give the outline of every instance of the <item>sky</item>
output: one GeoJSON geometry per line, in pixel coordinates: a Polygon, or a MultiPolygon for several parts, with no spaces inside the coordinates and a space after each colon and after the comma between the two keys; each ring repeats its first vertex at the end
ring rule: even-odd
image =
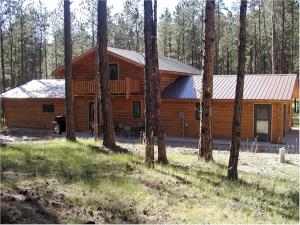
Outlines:
{"type": "MultiPolygon", "coordinates": [[[[165,8],[167,8],[172,12],[179,1],[180,0],[158,0],[158,8],[157,6],[158,11],[158,15],[161,15],[163,12],[165,8]]],[[[124,4],[125,0],[107,0],[107,5],[109,6],[113,6],[112,11],[112,15],[116,13],[121,12],[123,7],[123,2],[124,4]]],[[[55,9],[59,1],[60,0],[42,0],[43,3],[51,10],[55,9]]],[[[70,7],[78,7],[79,3],[82,0],[71,0],[73,5],[73,6],[70,7]]],[[[232,3],[235,0],[224,0],[224,2],[227,7],[231,7],[232,3]]]]}

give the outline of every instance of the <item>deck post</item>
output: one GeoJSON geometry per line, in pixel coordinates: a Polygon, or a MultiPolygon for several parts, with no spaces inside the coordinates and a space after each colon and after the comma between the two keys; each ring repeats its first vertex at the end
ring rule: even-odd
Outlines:
{"type": "Polygon", "coordinates": [[[125,78],[126,88],[126,99],[129,99],[130,95],[130,78],[128,77],[125,78]]]}

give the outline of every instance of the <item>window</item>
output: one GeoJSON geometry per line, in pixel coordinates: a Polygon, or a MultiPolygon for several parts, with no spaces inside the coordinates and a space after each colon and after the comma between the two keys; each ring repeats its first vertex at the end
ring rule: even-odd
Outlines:
{"type": "Polygon", "coordinates": [[[110,80],[118,80],[118,64],[109,64],[109,74],[110,80]]]}
{"type": "Polygon", "coordinates": [[[196,120],[200,120],[200,103],[196,103],[195,112],[195,114],[196,120]]]}
{"type": "Polygon", "coordinates": [[[133,118],[141,118],[141,102],[139,101],[133,101],[133,118]]]}
{"type": "Polygon", "coordinates": [[[52,104],[43,104],[42,108],[43,112],[54,112],[54,105],[52,104]]]}

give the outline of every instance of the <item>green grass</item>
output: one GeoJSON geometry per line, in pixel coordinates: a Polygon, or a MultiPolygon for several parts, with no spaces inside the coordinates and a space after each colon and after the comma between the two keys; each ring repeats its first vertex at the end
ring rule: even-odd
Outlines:
{"type": "Polygon", "coordinates": [[[292,115],[292,126],[295,127],[299,127],[299,114],[297,113],[298,114],[295,113],[293,114],[292,115]]]}
{"type": "MultiPolygon", "coordinates": [[[[208,163],[197,159],[197,154],[167,151],[170,163],[166,166],[156,164],[154,169],[147,169],[143,163],[143,153],[125,154],[109,153],[97,150],[93,147],[96,143],[92,139],[82,140],[75,144],[59,140],[29,144],[14,144],[1,149],[1,169],[2,175],[1,188],[7,190],[37,186],[47,181],[50,185],[38,189],[37,194],[41,198],[45,197],[50,190],[54,190],[53,196],[63,193],[65,197],[63,203],[69,207],[64,206],[58,210],[59,222],[70,223],[83,223],[90,219],[100,223],[247,223],[299,223],[299,175],[298,156],[288,155],[288,164],[279,164],[275,154],[269,154],[241,153],[239,165],[244,168],[244,172],[239,172],[239,181],[233,182],[226,179],[228,156],[227,152],[214,152],[214,162],[208,163]],[[77,210],[82,213],[76,214],[77,210]],[[17,175],[12,176],[12,172],[17,175]]],[[[122,144],[122,147],[143,150],[141,145],[122,144]]]]}

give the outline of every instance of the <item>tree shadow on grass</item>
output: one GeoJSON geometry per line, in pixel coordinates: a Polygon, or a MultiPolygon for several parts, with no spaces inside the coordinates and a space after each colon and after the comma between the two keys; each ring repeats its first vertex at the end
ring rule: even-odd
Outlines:
{"type": "MultiPolygon", "coordinates": [[[[227,167],[224,165],[213,161],[214,166],[217,166],[219,171],[218,173],[209,171],[209,168],[204,168],[198,167],[192,171],[190,171],[190,168],[186,166],[178,164],[170,163],[168,167],[174,170],[175,168],[175,172],[169,172],[157,170],[161,173],[168,175],[177,179],[185,181],[183,184],[201,189],[203,188],[202,184],[206,186],[209,185],[212,189],[216,189],[216,191],[211,193],[224,198],[228,198],[228,200],[232,200],[231,196],[224,193],[222,195],[222,191],[217,191],[222,185],[226,185],[234,193],[239,193],[239,188],[245,188],[250,190],[254,190],[255,190],[253,198],[257,198],[259,202],[263,202],[266,206],[266,210],[272,213],[274,211],[286,218],[295,220],[299,220],[299,216],[294,209],[299,209],[299,191],[289,191],[286,193],[277,193],[264,187],[257,183],[252,183],[245,181],[247,180],[240,179],[236,181],[229,180],[226,175],[221,174],[219,170],[227,171],[227,167]],[[200,185],[193,182],[192,180],[196,178],[203,181],[200,185]],[[256,196],[255,193],[257,193],[262,190],[263,196],[256,196]],[[180,175],[175,173],[183,173],[184,177],[180,175]],[[284,202],[290,202],[285,204],[280,204],[284,202]]],[[[239,197],[236,199],[239,201],[239,197]]],[[[253,192],[251,191],[251,195],[253,192]]]]}
{"type": "MultiPolygon", "coordinates": [[[[49,155],[43,158],[43,153],[39,154],[31,154],[30,151],[19,146],[10,146],[10,148],[26,153],[24,157],[20,160],[16,160],[10,156],[6,156],[1,159],[2,163],[1,168],[17,172],[36,173],[40,176],[52,176],[61,180],[67,183],[72,183],[78,181],[83,181],[84,183],[93,185],[92,182],[98,182],[104,178],[109,180],[116,181],[128,178],[132,172],[134,165],[142,163],[143,157],[138,155],[130,159],[130,164],[124,163],[116,163],[110,160],[106,160],[108,154],[113,154],[109,152],[100,152],[93,146],[89,146],[82,144],[92,150],[79,158],[77,153],[81,151],[64,145],[64,151],[60,153],[61,160],[53,160],[49,155]],[[94,154],[98,156],[103,154],[103,160],[91,161],[94,154]]],[[[227,185],[232,192],[239,193],[238,189],[243,187],[250,190],[263,191],[263,196],[256,195],[255,192],[251,191],[252,197],[258,199],[258,202],[262,202],[267,205],[266,210],[271,212],[274,211],[286,218],[297,220],[300,215],[296,215],[292,209],[296,208],[299,209],[299,191],[287,192],[286,194],[276,193],[256,183],[251,183],[241,179],[237,181],[229,181],[220,171],[224,171],[228,168],[221,164],[214,162],[212,166],[216,166],[219,172],[210,171],[209,167],[203,168],[199,167],[193,168],[184,165],[169,163],[166,167],[174,172],[161,171],[158,165],[155,170],[161,174],[168,175],[176,179],[179,183],[187,185],[189,187],[196,187],[201,191],[203,185],[194,184],[193,179],[201,179],[205,185],[210,185],[212,189],[222,185],[227,185]],[[279,204],[281,200],[289,203],[284,205],[279,204]]],[[[177,193],[162,184],[151,187],[175,196],[177,193]]],[[[216,195],[232,200],[230,196],[220,191],[215,191],[216,195]]],[[[126,206],[120,210],[120,218],[128,214],[126,206]]],[[[120,222],[128,221],[133,222],[140,222],[140,219],[132,220],[125,217],[120,222]]],[[[114,221],[108,219],[107,223],[114,221]]],[[[246,202],[245,204],[251,204],[246,202]]]]}
{"type": "MultiPolygon", "coordinates": [[[[239,193],[238,188],[245,188],[251,190],[256,190],[250,194],[254,194],[251,198],[257,198],[259,202],[263,203],[267,206],[265,210],[271,213],[274,211],[286,218],[291,219],[298,220],[300,215],[294,213],[293,210],[295,207],[299,210],[299,191],[288,191],[286,194],[282,193],[277,193],[266,188],[262,186],[257,183],[251,183],[246,181],[242,179],[235,181],[229,180],[226,176],[206,171],[198,171],[197,176],[201,179],[215,187],[218,186],[225,185],[229,186],[233,193],[239,193]],[[255,193],[259,193],[261,191],[263,194],[263,196],[255,196],[255,193]],[[288,204],[280,204],[287,201],[291,203],[288,204]]],[[[217,193],[220,194],[220,192],[217,193]]]]}

